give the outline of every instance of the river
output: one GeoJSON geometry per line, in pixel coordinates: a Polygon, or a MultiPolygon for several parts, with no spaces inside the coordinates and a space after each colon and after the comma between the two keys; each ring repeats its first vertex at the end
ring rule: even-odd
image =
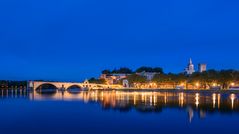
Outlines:
{"type": "Polygon", "coordinates": [[[0,134],[14,134],[18,133],[27,134],[95,134],[99,133],[108,134],[119,134],[134,133],[139,134],[162,133],[172,134],[175,133],[189,134],[196,133],[238,133],[239,117],[239,94],[235,93],[193,92],[148,91],[105,91],[101,90],[89,91],[54,91],[30,92],[23,90],[0,90],[0,134]]]}

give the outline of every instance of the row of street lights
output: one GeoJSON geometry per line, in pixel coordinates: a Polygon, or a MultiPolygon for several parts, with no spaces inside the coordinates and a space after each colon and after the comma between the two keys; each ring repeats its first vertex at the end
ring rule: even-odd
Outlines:
{"type": "MultiPolygon", "coordinates": [[[[134,83],[134,87],[137,88],[158,88],[158,85],[156,83],[152,82],[146,84],[134,83]]],[[[188,84],[195,87],[193,88],[197,88],[198,89],[202,87],[200,86],[202,86],[200,82],[197,82],[193,84],[188,84]]],[[[185,89],[187,84],[185,81],[184,83],[182,83],[178,85],[175,86],[179,86],[184,89],[185,89]]],[[[215,82],[213,84],[212,82],[212,87],[214,88],[218,87],[219,89],[221,86],[221,85],[215,82]]],[[[231,82],[230,85],[232,87],[233,87],[237,84],[235,82],[231,82]]],[[[166,83],[165,85],[167,85],[166,83]]]]}

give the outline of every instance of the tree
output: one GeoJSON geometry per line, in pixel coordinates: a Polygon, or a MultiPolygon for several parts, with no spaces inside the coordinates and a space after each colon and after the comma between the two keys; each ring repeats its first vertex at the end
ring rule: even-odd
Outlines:
{"type": "Polygon", "coordinates": [[[160,67],[155,67],[155,68],[143,66],[137,69],[136,70],[137,73],[144,72],[150,72],[163,73],[163,69],[160,67]]]}
{"type": "Polygon", "coordinates": [[[220,84],[221,84],[223,89],[228,89],[231,82],[235,81],[237,76],[238,72],[233,70],[222,70],[220,71],[218,77],[219,75],[218,80],[220,84]]]}
{"type": "Polygon", "coordinates": [[[214,70],[207,70],[209,71],[202,72],[202,78],[206,86],[207,86],[211,87],[213,83],[217,83],[218,81],[218,71],[214,70]]]}
{"type": "Polygon", "coordinates": [[[130,84],[137,83],[145,83],[147,81],[146,77],[141,76],[136,74],[131,74],[133,75],[129,75],[127,78],[130,84]]]}
{"type": "Polygon", "coordinates": [[[172,75],[174,74],[156,74],[152,80],[153,82],[160,83],[168,82],[172,82],[174,76],[172,75]]]}
{"type": "Polygon", "coordinates": [[[106,84],[106,80],[104,79],[97,79],[93,77],[88,80],[89,82],[89,83],[102,84],[106,84]]]}
{"type": "Polygon", "coordinates": [[[175,89],[176,85],[180,83],[185,81],[186,78],[187,77],[181,74],[177,74],[169,73],[167,74],[156,74],[152,80],[154,82],[160,84],[172,84],[175,89]]]}
{"type": "Polygon", "coordinates": [[[110,73],[121,74],[131,74],[134,72],[130,69],[125,67],[121,67],[120,69],[115,69],[110,73]]]}
{"type": "Polygon", "coordinates": [[[0,82],[0,88],[4,88],[8,86],[8,81],[2,80],[0,82]]]}
{"type": "Polygon", "coordinates": [[[200,87],[206,88],[206,85],[204,81],[206,78],[204,75],[204,79],[202,73],[198,72],[196,72],[194,73],[193,74],[189,76],[188,82],[191,83],[200,83],[200,87]]]}
{"type": "Polygon", "coordinates": [[[187,80],[188,79],[187,76],[186,76],[182,73],[178,74],[173,74],[172,79],[176,84],[178,84],[185,83],[187,80]]]}
{"type": "Polygon", "coordinates": [[[162,73],[164,73],[162,68],[160,67],[155,67],[154,69],[153,67],[153,72],[162,73]]]}
{"type": "Polygon", "coordinates": [[[108,70],[104,70],[103,69],[102,74],[110,74],[111,72],[111,71],[107,69],[108,70]]]}
{"type": "Polygon", "coordinates": [[[150,67],[147,67],[143,66],[137,69],[136,70],[137,73],[144,72],[152,72],[154,70],[150,67]]]}
{"type": "Polygon", "coordinates": [[[203,88],[211,87],[214,84],[212,83],[216,83],[221,84],[223,89],[227,89],[229,86],[230,82],[237,80],[238,72],[233,70],[223,70],[219,71],[213,70],[210,70],[200,73],[197,72],[190,76],[190,82],[200,82],[203,88]]]}

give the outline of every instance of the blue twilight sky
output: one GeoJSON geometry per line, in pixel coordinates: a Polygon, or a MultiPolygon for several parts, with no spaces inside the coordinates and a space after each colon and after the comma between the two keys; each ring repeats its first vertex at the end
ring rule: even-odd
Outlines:
{"type": "Polygon", "coordinates": [[[0,0],[0,55],[1,59],[0,70],[0,79],[11,79],[15,80],[36,79],[73,81],[79,81],[92,76],[98,76],[103,69],[107,68],[111,69],[128,66],[133,69],[143,65],[150,66],[162,66],[166,72],[181,72],[187,64],[189,58],[192,57],[195,66],[200,62],[207,63],[209,68],[222,69],[239,69],[239,60],[238,56],[239,44],[239,0],[0,0]]]}

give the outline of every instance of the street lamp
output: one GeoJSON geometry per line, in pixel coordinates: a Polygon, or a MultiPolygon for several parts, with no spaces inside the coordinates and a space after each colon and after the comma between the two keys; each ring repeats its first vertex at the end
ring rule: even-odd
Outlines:
{"type": "Polygon", "coordinates": [[[199,87],[199,83],[197,81],[196,86],[199,87]]]}
{"type": "Polygon", "coordinates": [[[198,89],[200,85],[200,84],[198,82],[195,84],[198,89]]]}
{"type": "Polygon", "coordinates": [[[214,87],[218,84],[215,83],[213,83],[213,87],[214,87]]]}
{"type": "Polygon", "coordinates": [[[233,82],[229,85],[234,86],[236,84],[233,82]]]}
{"type": "Polygon", "coordinates": [[[181,83],[180,86],[184,86],[184,83],[181,83]]]}

